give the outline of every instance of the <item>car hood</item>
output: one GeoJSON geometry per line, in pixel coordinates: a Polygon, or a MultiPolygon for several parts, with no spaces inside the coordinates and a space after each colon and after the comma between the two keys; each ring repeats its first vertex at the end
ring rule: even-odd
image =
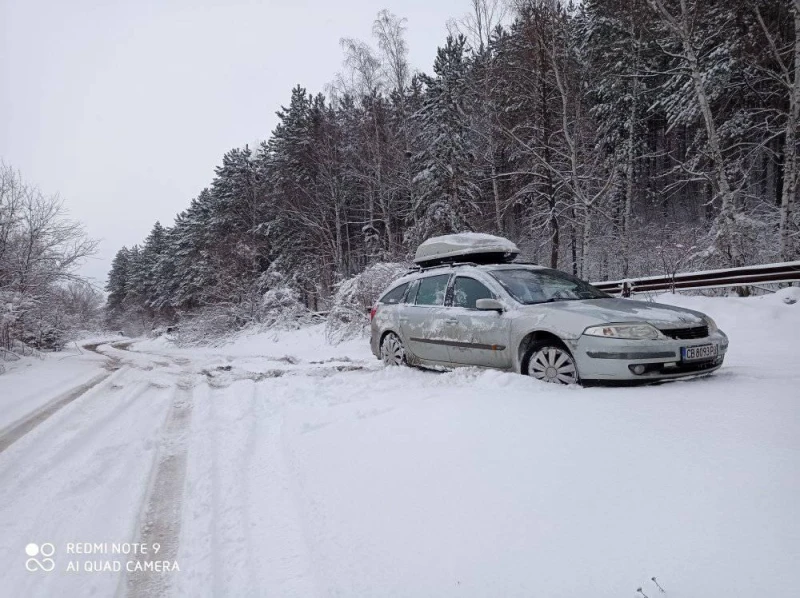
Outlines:
{"type": "Polygon", "coordinates": [[[523,306],[523,311],[546,311],[552,316],[569,316],[573,324],[584,328],[590,325],[623,322],[647,322],[664,329],[689,327],[706,324],[702,313],[669,305],[624,299],[611,298],[563,301],[544,304],[523,306]]]}

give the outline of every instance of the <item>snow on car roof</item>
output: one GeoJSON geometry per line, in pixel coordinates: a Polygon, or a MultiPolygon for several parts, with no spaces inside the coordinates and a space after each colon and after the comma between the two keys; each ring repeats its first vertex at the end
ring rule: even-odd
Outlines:
{"type": "Polygon", "coordinates": [[[451,261],[455,258],[462,257],[469,259],[494,260],[498,262],[507,262],[514,258],[519,252],[518,247],[511,241],[502,237],[483,233],[474,233],[468,232],[432,237],[420,244],[415,254],[414,263],[422,265],[429,265],[451,261]]]}

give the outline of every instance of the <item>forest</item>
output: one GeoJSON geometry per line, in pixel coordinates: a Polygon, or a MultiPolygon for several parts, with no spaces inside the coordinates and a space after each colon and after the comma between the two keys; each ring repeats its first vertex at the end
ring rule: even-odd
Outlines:
{"type": "Polygon", "coordinates": [[[278,112],[279,123],[263,143],[227,150],[206,188],[169,224],[156,223],[142,244],[118,250],[108,279],[106,316],[110,326],[146,329],[203,314],[224,331],[262,321],[276,307],[312,312],[330,310],[337,289],[367,268],[407,261],[420,241],[437,234],[472,230],[502,235],[517,243],[526,259],[594,281],[798,259],[800,222],[796,208],[798,180],[797,132],[800,110],[800,0],[587,0],[575,4],[552,0],[470,0],[468,16],[451,21],[429,73],[415,72],[409,64],[405,19],[383,10],[376,16],[372,40],[342,39],[343,68],[320,93],[296,86],[278,112]]]}

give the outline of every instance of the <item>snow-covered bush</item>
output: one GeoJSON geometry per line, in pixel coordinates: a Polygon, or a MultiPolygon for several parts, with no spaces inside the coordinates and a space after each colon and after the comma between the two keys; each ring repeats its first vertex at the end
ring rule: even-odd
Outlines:
{"type": "Polygon", "coordinates": [[[290,287],[278,286],[263,293],[256,306],[249,298],[237,303],[228,302],[212,305],[183,316],[178,324],[175,338],[178,343],[184,345],[213,344],[224,342],[227,338],[245,328],[274,329],[293,329],[315,322],[318,317],[301,302],[296,291],[290,287]]]}
{"type": "Polygon", "coordinates": [[[205,344],[214,344],[214,342],[239,329],[236,323],[236,315],[222,305],[214,305],[191,312],[183,313],[178,325],[175,340],[179,345],[191,346],[205,344]]]}
{"type": "Polygon", "coordinates": [[[67,285],[51,285],[39,297],[32,294],[0,290],[0,344],[7,352],[20,350],[25,353],[35,350],[60,350],[69,342],[74,340],[88,330],[97,331],[100,327],[100,306],[103,300],[99,293],[88,284],[80,282],[74,282],[67,285]]]}
{"type": "Polygon", "coordinates": [[[316,316],[301,302],[297,292],[292,288],[284,286],[269,290],[263,295],[259,317],[259,323],[267,327],[296,328],[311,323],[316,316]]]}
{"type": "Polygon", "coordinates": [[[409,263],[383,262],[374,264],[359,274],[340,283],[335,296],[326,322],[326,337],[329,343],[335,344],[366,333],[369,323],[368,311],[378,298],[380,293],[394,280],[408,271],[409,263]]]}

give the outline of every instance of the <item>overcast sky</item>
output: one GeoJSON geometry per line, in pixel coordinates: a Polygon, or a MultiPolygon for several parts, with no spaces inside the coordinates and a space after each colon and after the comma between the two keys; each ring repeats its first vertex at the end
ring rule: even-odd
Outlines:
{"type": "Polygon", "coordinates": [[[338,41],[344,36],[370,40],[373,19],[383,7],[406,19],[411,66],[430,73],[437,46],[445,41],[447,19],[468,12],[468,0],[159,0],[0,0],[0,159],[18,169],[27,182],[38,185],[46,194],[59,193],[66,200],[71,216],[84,222],[90,235],[102,240],[98,257],[85,265],[83,272],[103,283],[116,249],[143,241],[156,219],[167,225],[211,179],[224,151],[267,138],[276,124],[275,111],[289,100],[291,88],[299,83],[312,92],[321,91],[341,68],[342,52],[338,41]]]}

